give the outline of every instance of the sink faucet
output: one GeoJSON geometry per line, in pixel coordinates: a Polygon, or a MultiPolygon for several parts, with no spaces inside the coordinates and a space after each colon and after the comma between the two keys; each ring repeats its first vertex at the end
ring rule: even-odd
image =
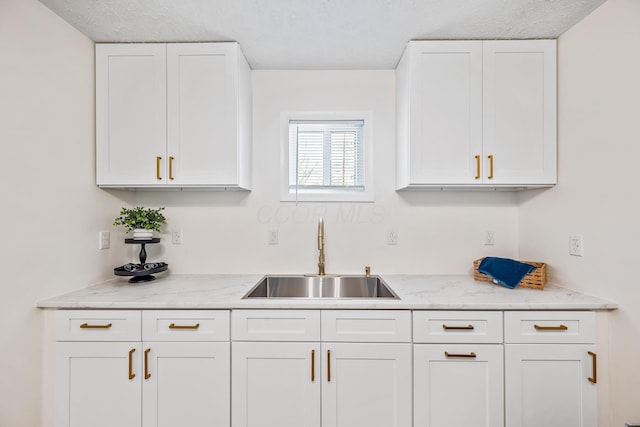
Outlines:
{"type": "Polygon", "coordinates": [[[317,235],[318,243],[319,254],[318,269],[318,275],[322,276],[325,275],[325,267],[324,244],[324,226],[323,219],[324,218],[320,217],[318,223],[318,237],[317,235]]]}

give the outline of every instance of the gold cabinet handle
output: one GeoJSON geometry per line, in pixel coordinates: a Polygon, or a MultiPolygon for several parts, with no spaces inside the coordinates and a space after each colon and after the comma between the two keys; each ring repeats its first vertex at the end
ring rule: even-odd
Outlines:
{"type": "Polygon", "coordinates": [[[473,352],[468,353],[470,354],[459,354],[449,353],[445,351],[444,353],[446,358],[475,358],[478,356],[473,352]]]}
{"type": "Polygon", "coordinates": [[[135,352],[135,348],[129,351],[128,358],[128,376],[129,380],[131,380],[135,378],[135,373],[133,373],[133,353],[135,352]]]}
{"type": "Polygon", "coordinates": [[[592,358],[592,377],[588,377],[588,381],[594,384],[598,383],[597,382],[597,357],[596,353],[589,351],[588,352],[588,356],[589,354],[592,358]]]}
{"type": "Polygon", "coordinates": [[[329,350],[327,350],[327,381],[330,382],[331,380],[331,351],[329,350]]]}
{"type": "Polygon", "coordinates": [[[488,158],[490,162],[490,172],[488,178],[489,179],[493,179],[494,175],[494,157],[493,155],[489,155],[488,158]]]}
{"type": "Polygon", "coordinates": [[[173,162],[174,158],[175,157],[171,156],[169,158],[169,178],[170,180],[174,180],[173,173],[173,162]]]}
{"type": "Polygon", "coordinates": [[[481,157],[480,155],[476,155],[475,157],[476,161],[476,174],[475,179],[480,179],[481,175],[480,171],[481,167],[481,157]]]}
{"type": "Polygon", "coordinates": [[[539,331],[564,331],[569,330],[567,326],[562,324],[558,326],[542,326],[535,324],[534,323],[534,328],[539,331]]]}
{"type": "Polygon", "coordinates": [[[156,159],[156,176],[157,180],[161,180],[162,178],[160,174],[160,163],[162,159],[162,157],[161,156],[157,156],[156,159]]]}
{"type": "Polygon", "coordinates": [[[314,382],[315,380],[315,350],[312,349],[311,354],[311,382],[314,382]]]}
{"type": "Polygon", "coordinates": [[[173,323],[169,325],[169,329],[192,329],[197,330],[201,324],[197,323],[194,325],[176,325],[173,323]]]}
{"type": "Polygon", "coordinates": [[[84,323],[80,325],[80,328],[85,329],[108,329],[112,327],[112,323],[105,324],[99,325],[93,325],[86,323],[84,323]]]}
{"type": "Polygon", "coordinates": [[[461,326],[449,326],[445,324],[443,324],[442,327],[445,330],[474,330],[474,326],[473,325],[461,326]]]}
{"type": "Polygon", "coordinates": [[[150,348],[149,348],[145,350],[144,355],[144,377],[145,379],[149,379],[151,376],[151,375],[148,370],[148,355],[151,350],[150,348]]]}

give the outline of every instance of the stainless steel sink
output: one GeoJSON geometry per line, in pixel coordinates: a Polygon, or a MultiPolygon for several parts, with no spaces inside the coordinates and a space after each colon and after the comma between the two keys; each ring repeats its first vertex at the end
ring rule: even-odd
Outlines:
{"type": "Polygon", "coordinates": [[[340,298],[344,299],[361,298],[388,299],[400,299],[379,276],[335,276],[331,275],[323,276],[292,276],[264,276],[242,299],[266,298],[270,299],[277,298],[281,299],[304,298],[330,298],[335,299],[340,298]]]}

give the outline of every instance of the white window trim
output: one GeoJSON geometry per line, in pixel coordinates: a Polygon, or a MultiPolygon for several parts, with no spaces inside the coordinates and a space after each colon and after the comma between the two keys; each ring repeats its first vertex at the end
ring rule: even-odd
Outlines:
{"type": "Polygon", "coordinates": [[[280,162],[280,199],[284,202],[374,202],[373,149],[373,113],[369,111],[319,111],[317,112],[287,112],[281,114],[281,139],[280,162]],[[362,137],[364,152],[364,165],[365,187],[364,191],[317,192],[309,193],[298,192],[298,194],[292,193],[289,188],[289,123],[296,120],[303,121],[324,120],[337,121],[360,120],[364,121],[362,137]]]}

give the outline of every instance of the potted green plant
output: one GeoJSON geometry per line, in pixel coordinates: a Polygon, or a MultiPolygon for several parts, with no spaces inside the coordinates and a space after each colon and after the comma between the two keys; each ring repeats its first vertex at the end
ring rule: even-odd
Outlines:
{"type": "Polygon", "coordinates": [[[159,232],[162,225],[166,223],[166,219],[162,212],[166,208],[162,207],[157,209],[147,208],[138,206],[131,209],[123,207],[120,212],[119,216],[115,218],[113,225],[116,226],[120,225],[124,226],[127,232],[133,232],[133,239],[152,239],[154,230],[159,232]]]}

